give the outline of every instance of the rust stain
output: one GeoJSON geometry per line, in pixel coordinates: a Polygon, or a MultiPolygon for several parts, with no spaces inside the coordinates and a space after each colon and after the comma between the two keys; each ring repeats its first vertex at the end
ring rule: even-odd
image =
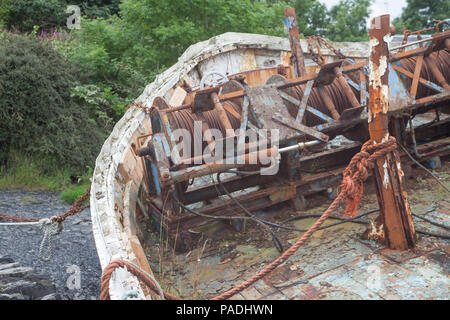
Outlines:
{"type": "Polygon", "coordinates": [[[241,57],[240,67],[240,71],[243,72],[250,71],[256,69],[256,63],[255,50],[253,49],[246,49],[241,57]]]}

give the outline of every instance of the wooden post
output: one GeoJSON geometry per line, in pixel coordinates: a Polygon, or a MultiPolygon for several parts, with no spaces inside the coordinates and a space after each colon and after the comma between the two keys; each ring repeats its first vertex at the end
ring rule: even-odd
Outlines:
{"type": "Polygon", "coordinates": [[[294,66],[294,72],[296,77],[302,77],[306,75],[306,69],[305,65],[303,52],[300,43],[300,38],[298,30],[298,27],[296,19],[295,8],[286,8],[284,12],[285,18],[285,24],[288,30],[289,34],[289,38],[294,66]]]}
{"type": "MultiPolygon", "coordinates": [[[[400,159],[397,149],[376,161],[374,171],[377,193],[380,209],[380,222],[383,226],[384,238],[389,248],[403,250],[414,247],[416,238],[414,226],[405,188],[404,175],[401,169],[400,159]]],[[[388,45],[384,39],[390,34],[390,15],[383,15],[372,19],[369,33],[370,39],[369,88],[369,130],[371,141],[377,143],[387,141],[389,137],[388,124],[389,92],[388,78],[389,74],[388,61],[388,45]]]]}

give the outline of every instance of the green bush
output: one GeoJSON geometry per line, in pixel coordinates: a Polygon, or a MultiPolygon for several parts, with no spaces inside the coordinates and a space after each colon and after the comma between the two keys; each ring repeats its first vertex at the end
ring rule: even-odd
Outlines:
{"type": "Polygon", "coordinates": [[[67,5],[77,5],[80,7],[82,15],[91,18],[96,18],[101,17],[105,18],[112,15],[119,13],[119,8],[120,0],[66,0],[67,5]]]}
{"type": "Polygon", "coordinates": [[[11,6],[11,0],[0,0],[0,28],[1,28],[5,27],[6,23],[7,18],[8,20],[9,13],[11,6]]]}
{"type": "Polygon", "coordinates": [[[53,0],[35,0],[31,1],[27,0],[6,0],[8,11],[4,18],[4,24],[9,29],[15,29],[24,32],[29,32],[33,30],[34,26],[39,26],[40,28],[47,29],[62,25],[66,21],[65,4],[63,1],[53,0]]]}
{"type": "Polygon", "coordinates": [[[89,105],[72,94],[73,90],[78,84],[79,76],[76,69],[46,43],[24,36],[3,32],[0,36],[0,156],[4,162],[8,159],[10,150],[19,150],[23,153],[35,156],[50,157],[56,160],[59,166],[69,166],[82,170],[93,163],[105,136],[97,125],[98,115],[91,109],[89,105]]]}
{"type": "Polygon", "coordinates": [[[31,32],[35,26],[42,30],[47,30],[59,27],[65,26],[67,19],[72,13],[66,13],[66,10],[69,5],[75,5],[79,6],[83,16],[90,18],[104,17],[105,18],[118,13],[119,9],[120,0],[29,0],[0,0],[0,27],[3,23],[7,29],[12,29],[24,32],[31,32]]]}
{"type": "Polygon", "coordinates": [[[69,60],[80,67],[88,78],[87,84],[77,90],[76,95],[83,99],[100,112],[103,119],[109,119],[113,122],[118,120],[129,103],[143,92],[144,86],[154,80],[155,76],[174,63],[187,47],[197,42],[228,31],[283,35],[283,24],[282,20],[285,3],[268,4],[263,2],[246,0],[205,0],[193,1],[189,0],[171,1],[137,0],[122,0],[119,14],[107,18],[81,19],[81,30],[73,30],[72,41],[61,46],[55,44],[69,60]]]}

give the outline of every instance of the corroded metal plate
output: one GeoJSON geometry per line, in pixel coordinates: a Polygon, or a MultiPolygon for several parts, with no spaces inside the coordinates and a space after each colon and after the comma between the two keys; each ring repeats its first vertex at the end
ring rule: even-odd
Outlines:
{"type": "Polygon", "coordinates": [[[247,88],[246,93],[250,102],[250,108],[252,108],[254,113],[262,128],[269,130],[272,129],[279,129],[279,139],[283,141],[286,137],[295,135],[298,132],[277,122],[272,119],[272,118],[276,112],[286,118],[291,118],[286,106],[281,98],[277,89],[268,87],[258,87],[254,88],[247,88]]]}

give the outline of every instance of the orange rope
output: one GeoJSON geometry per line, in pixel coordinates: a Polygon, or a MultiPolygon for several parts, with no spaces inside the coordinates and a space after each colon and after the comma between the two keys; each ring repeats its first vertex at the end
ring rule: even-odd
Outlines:
{"type": "MultiPolygon", "coordinates": [[[[390,137],[388,141],[376,144],[371,141],[367,141],[362,147],[360,152],[354,156],[347,167],[343,172],[343,179],[340,188],[340,193],[330,206],[314,224],[298,239],[296,243],[287,250],[279,257],[254,276],[237,286],[224,293],[212,298],[212,300],[225,300],[244,290],[269,273],[292,256],[311,236],[338,207],[341,202],[346,202],[346,208],[344,212],[344,216],[349,215],[354,217],[358,208],[363,192],[363,182],[368,178],[368,170],[373,168],[376,160],[381,158],[395,149],[396,149],[396,138],[390,137]]],[[[152,279],[132,265],[122,260],[115,260],[107,266],[102,277],[101,292],[100,300],[104,300],[109,299],[109,281],[113,272],[116,268],[126,266],[128,270],[149,287],[151,290],[156,291],[156,286],[152,279]]],[[[176,300],[180,299],[164,292],[165,299],[176,300]]]]}
{"type": "MultiPolygon", "coordinates": [[[[153,292],[158,292],[157,286],[155,284],[152,279],[148,277],[145,273],[134,265],[122,260],[118,259],[113,261],[106,267],[102,276],[101,285],[101,289],[100,300],[110,300],[109,291],[109,285],[110,281],[113,271],[117,268],[122,268],[126,267],[129,272],[136,276],[140,280],[146,284],[153,292]]],[[[179,298],[168,293],[163,292],[165,298],[169,300],[180,300],[179,298]]]]}

